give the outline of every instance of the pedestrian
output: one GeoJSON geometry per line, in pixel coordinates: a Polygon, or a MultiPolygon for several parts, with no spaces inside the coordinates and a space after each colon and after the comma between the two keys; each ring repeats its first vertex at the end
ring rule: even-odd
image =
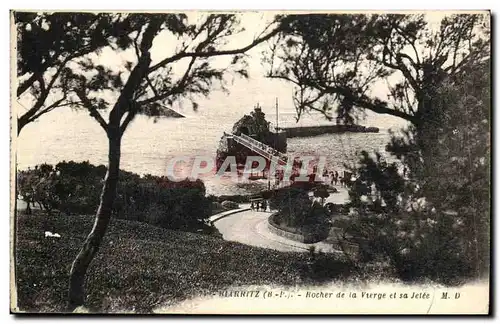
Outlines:
{"type": "Polygon", "coordinates": [[[251,203],[251,209],[254,210],[255,208],[253,200],[251,203]]]}
{"type": "Polygon", "coordinates": [[[339,174],[336,170],[335,173],[335,175],[334,180],[336,186],[337,184],[337,182],[339,178],[339,174]]]}
{"type": "Polygon", "coordinates": [[[266,200],[263,200],[262,203],[262,211],[265,212],[267,208],[267,204],[266,200]]]}
{"type": "Polygon", "coordinates": [[[256,205],[256,210],[259,211],[260,205],[260,204],[257,200],[256,205]]]}

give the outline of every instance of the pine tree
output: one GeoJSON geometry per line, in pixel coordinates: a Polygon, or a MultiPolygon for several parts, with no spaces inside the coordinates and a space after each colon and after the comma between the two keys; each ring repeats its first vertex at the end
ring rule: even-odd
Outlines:
{"type": "Polygon", "coordinates": [[[224,86],[226,75],[231,72],[246,77],[244,53],[250,49],[276,35],[285,25],[273,22],[263,33],[243,47],[227,49],[228,38],[240,31],[238,14],[207,14],[192,23],[185,14],[145,14],[125,13],[121,14],[33,13],[15,12],[19,35],[18,76],[29,76],[21,81],[17,91],[19,96],[31,88],[36,101],[28,116],[20,116],[19,123],[20,127],[63,104],[87,110],[104,131],[108,145],[108,163],[100,200],[93,227],[71,267],[69,289],[69,303],[72,308],[84,303],[84,289],[85,275],[92,260],[98,251],[110,220],[116,193],[120,164],[122,139],[128,127],[137,115],[162,116],[170,105],[177,100],[208,95],[216,85],[224,86]],[[121,68],[115,70],[99,63],[99,54],[104,46],[116,51],[132,50],[136,57],[135,62],[125,62],[121,68]],[[163,33],[171,36],[178,41],[168,45],[174,50],[174,54],[164,56],[153,63],[151,52],[154,42],[163,33]],[[212,64],[211,57],[226,56],[233,57],[229,67],[218,67],[212,64]],[[51,88],[57,88],[62,98],[47,104],[47,98],[52,98],[51,88]],[[175,64],[182,61],[186,63],[181,74],[174,71],[175,64]],[[103,113],[109,113],[108,118],[103,118],[103,113]],[[110,92],[113,96],[102,96],[110,92]],[[46,86],[46,78],[51,79],[46,86]]]}

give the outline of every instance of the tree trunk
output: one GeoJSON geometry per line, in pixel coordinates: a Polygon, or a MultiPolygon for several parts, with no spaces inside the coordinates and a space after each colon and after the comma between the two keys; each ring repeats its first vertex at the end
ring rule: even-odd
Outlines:
{"type": "MultiPolygon", "coordinates": [[[[31,215],[32,213],[31,208],[30,206],[31,202],[29,199],[27,200],[26,201],[27,206],[25,211],[26,215],[31,215]]],[[[16,198],[16,208],[17,208],[17,196],[16,198]]],[[[17,209],[16,209],[16,213],[17,213],[17,209]]]]}
{"type": "Polygon", "coordinates": [[[100,246],[111,218],[112,208],[116,195],[117,185],[119,177],[119,170],[121,143],[121,137],[118,131],[108,130],[109,149],[108,160],[108,169],[105,177],[99,205],[96,215],[94,226],[85,241],[82,248],[74,261],[70,272],[69,289],[69,307],[73,309],[83,304],[85,300],[85,291],[84,286],[86,273],[89,266],[100,246]]]}
{"type": "Polygon", "coordinates": [[[22,129],[27,125],[29,117],[28,119],[28,117],[25,113],[24,115],[19,118],[18,117],[17,128],[17,135],[19,136],[22,129]]]}

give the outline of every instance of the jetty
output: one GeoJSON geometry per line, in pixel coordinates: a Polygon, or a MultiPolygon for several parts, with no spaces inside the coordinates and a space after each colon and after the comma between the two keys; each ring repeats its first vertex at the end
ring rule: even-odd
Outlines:
{"type": "Polygon", "coordinates": [[[335,133],[344,133],[348,132],[359,133],[379,133],[379,128],[375,127],[367,127],[359,125],[349,124],[337,124],[335,125],[311,126],[289,127],[281,127],[280,130],[284,131],[287,138],[300,137],[316,136],[324,134],[335,133]]]}
{"type": "Polygon", "coordinates": [[[277,150],[270,146],[258,141],[250,136],[243,134],[240,135],[223,133],[227,140],[232,140],[244,146],[254,152],[263,157],[269,161],[275,161],[281,165],[286,165],[288,160],[287,155],[277,150]]]}
{"type": "Polygon", "coordinates": [[[234,156],[238,165],[244,165],[248,156],[261,155],[269,161],[277,159],[279,164],[286,164],[287,139],[284,131],[275,131],[270,128],[270,124],[265,118],[265,116],[258,104],[251,113],[244,116],[233,125],[233,130],[229,133],[224,132],[220,140],[216,155],[217,168],[219,168],[228,156],[234,156]]]}
{"type": "MultiPolygon", "coordinates": [[[[375,127],[368,127],[352,124],[344,124],[338,121],[336,125],[326,125],[299,127],[277,127],[277,121],[273,128],[266,119],[261,107],[258,104],[249,115],[245,115],[234,124],[231,132],[224,132],[220,140],[216,155],[216,166],[218,171],[222,166],[227,167],[225,162],[228,157],[233,157],[237,166],[241,166],[246,165],[248,156],[260,156],[265,158],[267,164],[265,170],[269,169],[273,162],[281,166],[288,165],[293,160],[292,164],[295,171],[301,168],[302,164],[299,158],[287,157],[287,138],[298,137],[307,137],[330,133],[360,132],[365,133],[371,132],[376,133],[380,130],[375,127]]],[[[262,172],[262,176],[258,175],[255,179],[260,179],[264,177],[264,172],[262,172]]]]}

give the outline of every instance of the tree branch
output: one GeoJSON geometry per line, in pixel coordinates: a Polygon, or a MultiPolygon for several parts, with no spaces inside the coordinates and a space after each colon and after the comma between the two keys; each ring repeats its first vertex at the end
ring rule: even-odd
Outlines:
{"type": "Polygon", "coordinates": [[[88,109],[90,113],[90,117],[91,116],[99,123],[102,128],[106,131],[108,130],[108,125],[106,122],[95,107],[88,109]]]}
{"type": "Polygon", "coordinates": [[[18,135],[22,128],[29,122],[33,120],[33,116],[36,116],[38,112],[43,106],[54,84],[62,70],[65,65],[69,59],[69,57],[63,61],[47,86],[45,87],[43,80],[43,76],[38,76],[41,80],[39,81],[41,85],[42,91],[40,95],[37,99],[34,105],[18,119],[18,135]]]}
{"type": "Polygon", "coordinates": [[[262,37],[255,39],[253,42],[246,46],[238,49],[229,50],[225,50],[206,52],[182,52],[165,59],[153,66],[149,69],[149,73],[153,72],[162,67],[168,64],[179,60],[186,57],[198,58],[207,57],[221,56],[228,55],[240,54],[245,52],[259,44],[266,41],[274,36],[280,32],[283,28],[281,24],[276,28],[268,34],[262,37]]]}
{"type": "Polygon", "coordinates": [[[390,50],[386,47],[382,56],[382,60],[375,60],[378,62],[389,68],[396,70],[399,70],[408,81],[414,90],[414,91],[418,92],[420,89],[419,85],[416,79],[412,76],[410,72],[402,60],[402,57],[409,59],[414,66],[415,62],[406,54],[402,53],[398,53],[394,55],[391,53],[391,57],[395,55],[397,64],[394,64],[386,60],[386,56],[387,54],[386,50],[390,50]]]}
{"type": "Polygon", "coordinates": [[[120,131],[123,135],[124,132],[127,128],[129,124],[134,118],[137,112],[138,111],[132,111],[132,110],[128,112],[127,115],[122,123],[120,127],[120,131]]]}
{"type": "Polygon", "coordinates": [[[480,54],[487,48],[488,44],[486,42],[479,47],[475,50],[468,53],[466,57],[462,58],[462,60],[455,65],[451,65],[445,68],[444,71],[449,73],[450,74],[454,74],[461,68],[472,62],[480,57],[480,54]]]}
{"type": "Polygon", "coordinates": [[[39,74],[37,73],[33,73],[30,77],[19,85],[17,89],[17,97],[19,97],[33,85],[35,81],[39,78],[39,74]]]}
{"type": "Polygon", "coordinates": [[[410,56],[405,53],[398,53],[398,55],[399,57],[408,59],[415,70],[418,70],[419,68],[415,62],[410,56]]]}
{"type": "Polygon", "coordinates": [[[66,100],[66,96],[64,96],[64,97],[58,100],[49,106],[44,109],[39,110],[39,112],[35,115],[31,117],[28,121],[29,122],[31,122],[35,120],[41,116],[51,111],[55,108],[63,106],[65,106],[60,104],[65,100],[66,100]]]}
{"type": "Polygon", "coordinates": [[[137,33],[136,38],[135,36],[133,43],[134,41],[134,48],[138,61],[140,57],[140,55],[138,45],[138,43],[137,42],[140,35],[140,31],[142,30],[138,30],[137,33]]]}
{"type": "Polygon", "coordinates": [[[278,75],[268,74],[267,77],[273,79],[279,79],[287,81],[292,83],[298,86],[300,86],[300,82],[297,81],[292,79],[292,78],[286,76],[278,75]]]}
{"type": "Polygon", "coordinates": [[[415,92],[420,92],[420,88],[419,84],[415,78],[411,75],[411,73],[406,66],[402,61],[400,52],[396,57],[397,57],[398,65],[398,70],[402,72],[403,76],[407,79],[410,85],[411,85],[415,92]]]}
{"type": "Polygon", "coordinates": [[[356,106],[368,109],[374,112],[381,114],[388,114],[393,116],[402,118],[413,123],[413,124],[417,124],[419,120],[414,116],[399,110],[392,109],[387,106],[387,103],[381,102],[375,102],[365,101],[359,98],[355,98],[353,102],[356,106]]]}
{"type": "Polygon", "coordinates": [[[77,95],[80,99],[82,103],[83,106],[89,111],[90,115],[91,116],[96,120],[103,129],[107,132],[108,128],[108,125],[104,119],[97,110],[90,100],[86,95],[84,89],[80,89],[77,91],[75,91],[77,95]]]}
{"type": "Polygon", "coordinates": [[[158,92],[152,83],[148,75],[146,75],[145,78],[148,84],[152,90],[152,91],[155,96],[159,96],[158,92]]]}
{"type": "Polygon", "coordinates": [[[364,96],[358,96],[352,92],[352,90],[346,87],[340,87],[331,87],[323,90],[325,93],[334,94],[338,94],[343,96],[347,98],[356,106],[367,109],[380,114],[388,114],[393,116],[402,118],[415,124],[419,123],[419,119],[415,116],[402,111],[389,108],[386,102],[383,102],[379,100],[371,100],[364,96]]]}
{"type": "Polygon", "coordinates": [[[143,34],[140,47],[140,57],[138,57],[138,63],[131,72],[118,98],[109,115],[108,136],[122,136],[128,125],[135,116],[137,112],[137,105],[133,101],[134,94],[144,78],[148,76],[148,69],[151,62],[150,48],[157,33],[160,29],[162,22],[160,19],[152,19],[149,23],[143,34]],[[121,120],[126,111],[128,113],[123,123],[121,125],[121,120]]]}
{"type": "MultiPolygon", "coordinates": [[[[412,64],[413,64],[415,69],[417,70],[420,68],[421,62],[418,52],[415,45],[415,40],[412,41],[408,36],[398,25],[394,25],[394,27],[399,34],[400,35],[405,39],[412,48],[414,52],[415,56],[417,62],[415,63],[411,58],[412,64]]],[[[406,56],[409,58],[410,58],[408,55],[404,54],[406,56]]]]}
{"type": "Polygon", "coordinates": [[[162,100],[170,96],[181,92],[181,89],[185,87],[186,82],[189,78],[189,74],[196,60],[196,57],[192,57],[190,62],[183,76],[176,85],[169,90],[164,93],[160,95],[155,95],[154,97],[147,99],[141,101],[136,103],[138,107],[158,101],[162,100]]]}
{"type": "Polygon", "coordinates": [[[158,19],[153,19],[148,25],[142,36],[140,49],[141,55],[138,59],[138,63],[132,70],[118,98],[109,115],[109,123],[112,127],[112,131],[120,131],[120,123],[123,116],[128,110],[129,113],[133,109],[131,102],[136,90],[140,85],[143,79],[148,73],[148,69],[151,62],[151,56],[149,52],[154,38],[160,27],[162,22],[158,19]]]}

